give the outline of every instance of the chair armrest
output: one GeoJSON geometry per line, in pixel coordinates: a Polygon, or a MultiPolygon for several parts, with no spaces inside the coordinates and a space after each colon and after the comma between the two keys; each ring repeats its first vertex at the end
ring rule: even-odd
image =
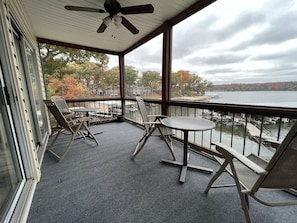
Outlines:
{"type": "Polygon", "coordinates": [[[76,115],[72,114],[64,114],[64,116],[67,120],[71,119],[75,119],[78,117],[76,115]]]}
{"type": "Polygon", "coordinates": [[[91,119],[88,117],[81,117],[74,119],[81,122],[85,121],[89,121],[91,119]]]}
{"type": "Polygon", "coordinates": [[[148,117],[152,117],[165,118],[169,116],[164,115],[148,115],[148,117]]]}
{"type": "Polygon", "coordinates": [[[154,118],[154,121],[158,121],[169,116],[164,115],[148,115],[148,118],[151,118],[149,119],[154,118]]]}
{"type": "Polygon", "coordinates": [[[76,117],[76,118],[68,120],[68,123],[72,123],[73,124],[81,122],[85,122],[89,121],[90,118],[88,117],[76,117]]]}
{"type": "Polygon", "coordinates": [[[244,165],[256,173],[260,175],[263,175],[267,173],[267,171],[258,165],[253,162],[249,159],[233,149],[221,143],[212,143],[216,146],[216,150],[222,154],[225,158],[231,160],[235,158],[236,159],[244,165]]]}
{"type": "Polygon", "coordinates": [[[143,124],[150,124],[148,125],[157,124],[161,124],[161,122],[155,121],[151,122],[143,122],[143,124]]]}

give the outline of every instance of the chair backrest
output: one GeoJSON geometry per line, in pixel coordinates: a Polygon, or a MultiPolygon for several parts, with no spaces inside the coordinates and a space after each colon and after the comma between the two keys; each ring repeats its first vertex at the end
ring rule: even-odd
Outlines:
{"type": "Polygon", "coordinates": [[[260,177],[254,186],[256,190],[257,187],[281,189],[290,188],[297,188],[297,121],[288,133],[284,140],[277,149],[275,153],[265,168],[268,173],[260,177]]]}
{"type": "MultiPolygon", "coordinates": [[[[150,121],[148,116],[144,101],[141,97],[137,96],[136,99],[139,110],[142,118],[143,122],[148,122],[150,121]]],[[[151,125],[145,124],[144,125],[147,131],[149,130],[150,126],[151,125]]]]}
{"type": "Polygon", "coordinates": [[[65,98],[62,96],[52,96],[51,99],[51,101],[55,102],[56,105],[60,110],[63,114],[71,113],[66,102],[65,98]]]}
{"type": "Polygon", "coordinates": [[[54,101],[48,100],[44,100],[44,102],[46,105],[48,109],[52,114],[57,121],[59,125],[68,130],[72,132],[73,131],[71,127],[63,114],[54,101]]]}

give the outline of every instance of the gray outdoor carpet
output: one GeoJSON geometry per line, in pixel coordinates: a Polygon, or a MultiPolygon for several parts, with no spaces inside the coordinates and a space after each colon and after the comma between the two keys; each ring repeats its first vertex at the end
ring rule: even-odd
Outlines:
{"type": "MultiPolygon", "coordinates": [[[[169,159],[170,153],[163,141],[157,137],[151,137],[143,150],[134,161],[129,160],[138,140],[142,135],[142,130],[126,122],[118,123],[103,124],[92,128],[94,132],[103,130],[103,133],[96,136],[100,143],[99,148],[91,140],[76,140],[68,154],[62,162],[58,163],[49,153],[45,154],[42,166],[42,178],[37,187],[28,219],[28,223],[48,223],[52,222],[75,223],[97,222],[102,223],[162,223],[166,222],[175,223],[200,223],[245,222],[243,212],[241,208],[239,197],[235,188],[217,189],[211,189],[208,195],[203,192],[212,175],[192,170],[188,170],[185,183],[181,184],[178,180],[180,172],[180,168],[159,162],[162,158],[169,159]]],[[[297,206],[283,207],[267,207],[260,204],[251,199],[251,216],[254,222],[268,223],[291,222],[296,222],[297,206]]],[[[215,162],[197,154],[190,152],[190,163],[196,165],[212,168],[216,171],[219,167],[215,162]]],[[[182,144],[174,143],[175,150],[178,160],[182,160],[182,144]]],[[[227,174],[221,181],[232,182],[227,174]]],[[[67,141],[61,140],[57,144],[60,148],[67,141]]],[[[274,196],[290,196],[286,192],[274,196]]]]}

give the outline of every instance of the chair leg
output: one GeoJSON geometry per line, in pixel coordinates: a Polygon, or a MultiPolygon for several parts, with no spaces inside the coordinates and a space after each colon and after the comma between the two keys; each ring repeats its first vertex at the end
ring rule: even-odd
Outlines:
{"type": "Polygon", "coordinates": [[[70,141],[67,147],[61,157],[59,161],[59,162],[62,161],[70,149],[72,144],[74,140],[75,134],[72,134],[71,140],[70,141]]]}
{"type": "Polygon", "coordinates": [[[220,168],[216,173],[211,179],[208,184],[208,185],[205,190],[205,194],[206,192],[207,194],[210,189],[212,185],[217,179],[224,171],[227,165],[228,165],[228,161],[226,159],[220,168]]]}
{"type": "Polygon", "coordinates": [[[172,140],[170,136],[168,135],[165,136],[161,130],[159,126],[158,128],[158,132],[159,131],[162,137],[170,151],[174,161],[176,160],[176,159],[173,149],[172,140]]]}
{"type": "MultiPolygon", "coordinates": [[[[238,179],[238,178],[234,165],[232,161],[225,160],[221,167],[211,179],[208,184],[207,188],[205,189],[205,193],[209,193],[208,192],[212,186],[212,185],[215,181],[224,171],[227,165],[230,164],[232,172],[233,177],[240,197],[242,208],[244,212],[246,221],[247,223],[251,223],[251,220],[249,212],[249,208],[248,195],[244,193],[242,193],[242,190],[241,185],[238,179]]],[[[232,185],[228,185],[226,186],[230,186],[232,185]]],[[[218,186],[221,187],[223,186],[218,186]]]]}
{"type": "Polygon", "coordinates": [[[63,155],[58,155],[57,153],[50,149],[47,150],[58,160],[58,162],[62,161],[70,149],[71,146],[74,140],[74,138],[75,134],[72,134],[70,142],[69,141],[68,145],[62,154],[63,155]]]}
{"type": "Polygon", "coordinates": [[[53,146],[56,141],[58,137],[61,132],[61,130],[59,130],[55,136],[53,140],[49,146],[47,148],[48,151],[51,147],[52,146],[53,146]]]}
{"type": "Polygon", "coordinates": [[[85,125],[85,122],[83,125],[85,129],[86,129],[88,133],[91,137],[96,143],[98,146],[99,144],[99,143],[95,137],[93,133],[92,133],[87,125],[85,125]]]}
{"type": "Polygon", "coordinates": [[[249,195],[245,194],[242,193],[243,200],[242,203],[242,208],[243,208],[246,220],[247,223],[251,223],[251,219],[249,211],[249,201],[248,196],[249,195]]]}
{"type": "Polygon", "coordinates": [[[148,139],[154,131],[155,130],[155,126],[153,129],[152,127],[148,133],[147,131],[139,141],[137,144],[135,149],[132,155],[131,160],[134,160],[138,153],[142,150],[148,139]]]}
{"type": "Polygon", "coordinates": [[[137,144],[137,145],[132,155],[131,160],[134,160],[135,158],[138,154],[143,148],[148,139],[151,134],[147,134],[147,132],[140,140],[137,144]]]}
{"type": "Polygon", "coordinates": [[[158,128],[159,131],[166,144],[170,151],[174,161],[176,158],[173,150],[172,141],[169,135],[164,136],[163,132],[160,129],[160,127],[154,127],[147,133],[147,131],[139,141],[132,155],[131,160],[134,160],[137,155],[143,148],[148,139],[156,129],[157,128],[158,128]]]}
{"type": "Polygon", "coordinates": [[[166,143],[166,141],[169,142],[165,144],[167,144],[172,156],[174,161],[176,160],[176,159],[173,148],[172,140],[170,136],[169,135],[165,138],[169,138],[167,139],[168,140],[164,139],[166,143]]]}
{"type": "Polygon", "coordinates": [[[53,140],[49,146],[47,147],[46,151],[50,152],[59,162],[61,158],[56,152],[54,152],[51,148],[54,144],[56,141],[62,130],[59,130],[55,136],[53,140]]]}
{"type": "Polygon", "coordinates": [[[248,195],[242,192],[242,188],[237,175],[233,162],[230,162],[230,164],[234,180],[235,180],[236,185],[241,201],[242,208],[244,212],[245,218],[247,223],[251,223],[251,220],[249,212],[248,197],[248,195]]]}

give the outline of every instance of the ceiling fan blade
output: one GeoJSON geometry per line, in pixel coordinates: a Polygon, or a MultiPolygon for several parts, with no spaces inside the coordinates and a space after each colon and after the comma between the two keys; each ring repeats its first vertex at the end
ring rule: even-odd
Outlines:
{"type": "Polygon", "coordinates": [[[100,26],[97,30],[98,33],[102,33],[106,30],[107,26],[103,21],[100,26]]]}
{"type": "Polygon", "coordinates": [[[105,10],[101,9],[93,8],[86,7],[74,6],[67,5],[66,4],[65,9],[73,11],[81,11],[92,12],[105,13],[105,10]]]}
{"type": "Polygon", "coordinates": [[[122,25],[126,27],[130,32],[134,34],[138,34],[139,32],[139,30],[131,23],[124,17],[122,15],[122,22],[121,20],[122,25]]]}
{"type": "Polygon", "coordinates": [[[153,5],[151,4],[147,4],[145,5],[139,5],[135,6],[123,7],[120,9],[120,12],[123,14],[134,14],[149,13],[153,13],[154,9],[153,5]]]}

